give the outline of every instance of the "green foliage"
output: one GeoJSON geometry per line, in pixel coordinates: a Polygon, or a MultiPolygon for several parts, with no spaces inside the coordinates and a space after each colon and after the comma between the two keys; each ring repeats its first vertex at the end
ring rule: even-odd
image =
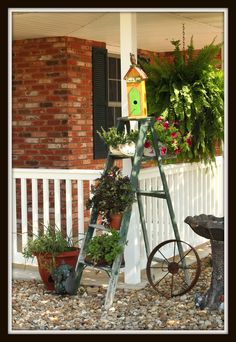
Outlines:
{"type": "Polygon", "coordinates": [[[101,131],[97,131],[97,132],[101,139],[105,142],[107,146],[111,146],[115,148],[120,144],[123,144],[132,142],[136,142],[138,138],[138,131],[136,130],[132,130],[128,133],[123,132],[119,132],[116,127],[112,127],[107,130],[109,131],[104,130],[103,126],[102,128],[101,126],[101,131]]]}
{"type": "Polygon", "coordinates": [[[173,54],[173,64],[167,61],[156,57],[154,64],[142,61],[139,62],[149,77],[146,83],[148,108],[149,115],[153,115],[157,117],[162,116],[165,120],[174,121],[179,121],[181,130],[183,135],[192,134],[192,143],[191,148],[185,156],[185,160],[210,162],[215,160],[215,147],[217,143],[220,145],[224,137],[224,79],[222,70],[217,69],[216,64],[218,62],[216,57],[220,50],[222,44],[214,45],[214,41],[200,50],[198,54],[194,54],[193,39],[189,45],[185,55],[180,50],[180,41],[171,41],[175,48],[173,54]]]}
{"type": "Polygon", "coordinates": [[[109,131],[104,130],[103,126],[102,128],[101,126],[101,132],[97,131],[97,132],[100,137],[107,145],[107,146],[111,146],[115,148],[120,144],[122,144],[126,143],[125,133],[123,131],[122,133],[118,132],[116,127],[112,127],[107,130],[109,131]]]}
{"type": "Polygon", "coordinates": [[[53,257],[62,252],[74,250],[75,244],[72,238],[63,235],[63,234],[59,228],[55,226],[50,225],[46,227],[44,234],[43,232],[34,238],[30,238],[24,248],[23,252],[23,256],[27,259],[32,258],[37,254],[51,254],[53,257]]]}
{"type": "Polygon", "coordinates": [[[137,130],[133,130],[133,129],[128,133],[126,135],[126,139],[127,143],[133,142],[136,143],[138,139],[139,133],[139,131],[137,130]]]}
{"type": "Polygon", "coordinates": [[[109,169],[104,171],[100,178],[97,180],[96,185],[91,185],[91,192],[93,196],[88,200],[86,204],[88,209],[93,207],[98,210],[103,216],[105,218],[109,219],[109,215],[112,213],[121,213],[130,208],[133,202],[135,197],[131,184],[130,180],[128,176],[123,176],[120,169],[116,166],[114,166],[109,169]]]}
{"type": "Polygon", "coordinates": [[[101,262],[105,262],[109,264],[112,264],[115,259],[117,255],[121,253],[123,249],[122,245],[120,241],[120,236],[119,232],[115,230],[111,230],[111,232],[102,234],[98,236],[94,236],[90,241],[88,245],[86,256],[95,265],[101,262]]]}

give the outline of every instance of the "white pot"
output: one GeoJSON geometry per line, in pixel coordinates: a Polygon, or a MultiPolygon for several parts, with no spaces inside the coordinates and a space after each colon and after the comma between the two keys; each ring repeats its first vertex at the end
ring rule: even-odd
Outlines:
{"type": "Polygon", "coordinates": [[[134,156],[135,152],[136,146],[134,142],[130,142],[132,143],[128,143],[120,145],[119,144],[119,149],[122,154],[126,156],[134,156]]]}
{"type": "Polygon", "coordinates": [[[110,151],[113,155],[123,156],[123,153],[120,151],[119,146],[119,145],[115,148],[111,146],[109,147],[110,151]]]}
{"type": "Polygon", "coordinates": [[[144,153],[143,151],[144,156],[152,157],[156,155],[155,151],[151,146],[147,148],[145,146],[144,149],[144,153]]]}

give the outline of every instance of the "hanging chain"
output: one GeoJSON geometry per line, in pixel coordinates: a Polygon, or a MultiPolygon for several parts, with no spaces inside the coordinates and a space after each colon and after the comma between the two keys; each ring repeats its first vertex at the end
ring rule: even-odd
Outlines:
{"type": "Polygon", "coordinates": [[[186,61],[185,45],[185,25],[183,22],[182,27],[182,37],[183,49],[183,53],[184,61],[186,61]]]}

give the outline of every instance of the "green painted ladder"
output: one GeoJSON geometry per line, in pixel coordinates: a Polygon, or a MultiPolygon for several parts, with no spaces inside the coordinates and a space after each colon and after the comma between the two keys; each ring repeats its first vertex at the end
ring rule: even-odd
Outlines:
{"type": "MultiPolygon", "coordinates": [[[[139,126],[139,135],[136,147],[136,151],[134,157],[121,157],[114,155],[110,152],[108,154],[105,170],[110,169],[113,164],[115,159],[128,158],[132,158],[132,168],[130,176],[133,191],[136,193],[145,247],[147,258],[150,254],[150,248],[147,233],[141,196],[150,196],[160,198],[166,200],[176,240],[179,242],[180,238],[174,212],[165,175],[161,162],[162,158],[160,155],[158,145],[158,140],[153,127],[154,125],[154,119],[150,117],[147,118],[138,120],[139,126]],[[156,156],[150,159],[156,158],[163,186],[163,190],[159,191],[143,191],[139,190],[139,183],[138,178],[142,161],[151,158],[143,156],[145,142],[148,130],[150,130],[153,139],[156,156]]],[[[89,226],[82,246],[76,267],[73,288],[74,289],[68,292],[76,292],[79,286],[83,271],[87,265],[85,261],[86,251],[89,241],[92,239],[95,229],[107,230],[104,226],[96,224],[98,215],[98,210],[92,209],[89,226]]],[[[105,300],[104,308],[107,309],[112,305],[117,285],[123,254],[123,250],[116,258],[113,263],[112,267],[96,267],[109,273],[110,279],[105,300]]],[[[131,214],[131,209],[124,212],[121,223],[120,232],[121,242],[124,248],[127,237],[131,214]]],[[[118,119],[117,131],[123,132],[126,128],[128,133],[130,130],[130,121],[137,121],[137,119],[129,119],[125,117],[122,117],[118,119]]],[[[182,257],[183,255],[182,245],[177,242],[180,256],[182,257]]]]}

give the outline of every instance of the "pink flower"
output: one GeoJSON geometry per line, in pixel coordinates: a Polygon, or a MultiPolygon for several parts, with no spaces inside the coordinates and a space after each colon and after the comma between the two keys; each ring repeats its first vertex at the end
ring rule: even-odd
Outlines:
{"type": "MultiPolygon", "coordinates": [[[[181,121],[177,120],[168,120],[168,118],[160,116],[156,118],[156,121],[154,125],[154,128],[159,140],[168,150],[167,153],[164,149],[162,154],[169,153],[173,153],[176,155],[180,155],[183,153],[190,151],[190,147],[192,144],[192,136],[191,132],[187,132],[181,130],[181,121]]],[[[161,155],[161,148],[160,153],[161,155]]]]}
{"type": "Polygon", "coordinates": [[[192,144],[192,138],[191,140],[192,136],[190,132],[187,136],[187,137],[186,141],[189,146],[193,145],[192,144]]]}
{"type": "Polygon", "coordinates": [[[190,147],[192,144],[191,138],[189,138],[187,139],[187,143],[190,147]]]}
{"type": "Polygon", "coordinates": [[[170,122],[166,121],[163,123],[163,127],[166,129],[170,128],[169,127],[169,123],[170,122]]]}
{"type": "Polygon", "coordinates": [[[165,147],[161,147],[160,152],[161,156],[162,156],[166,155],[167,151],[167,148],[165,147]]]}
{"type": "Polygon", "coordinates": [[[171,136],[174,138],[177,138],[177,134],[178,133],[174,132],[172,134],[171,132],[171,136]]]}
{"type": "Polygon", "coordinates": [[[175,126],[179,126],[180,124],[180,122],[176,120],[176,121],[173,122],[174,127],[175,126]]]}
{"type": "Polygon", "coordinates": [[[150,141],[146,140],[144,144],[144,146],[145,148],[149,148],[151,145],[150,141]]]}
{"type": "Polygon", "coordinates": [[[175,153],[176,154],[180,154],[181,152],[182,151],[178,148],[174,151],[175,153]]]}

